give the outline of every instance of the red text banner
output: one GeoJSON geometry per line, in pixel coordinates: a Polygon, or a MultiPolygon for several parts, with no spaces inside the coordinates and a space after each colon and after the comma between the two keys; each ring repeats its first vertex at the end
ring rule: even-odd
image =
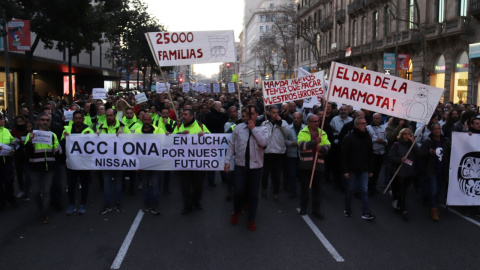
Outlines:
{"type": "Polygon", "coordinates": [[[324,86],[324,72],[322,71],[316,73],[294,79],[280,80],[273,80],[263,81],[263,94],[264,102],[265,106],[281,103],[293,101],[302,99],[319,98],[323,96],[325,91],[324,86]]]}
{"type": "Polygon", "coordinates": [[[233,31],[188,31],[183,32],[150,32],[145,34],[157,65],[164,66],[171,66],[197,64],[206,63],[229,62],[236,62],[236,49],[233,31]]]}
{"type": "Polygon", "coordinates": [[[357,107],[417,122],[428,123],[444,91],[443,89],[438,88],[422,84],[397,77],[333,62],[331,68],[329,88],[330,94],[329,101],[348,104],[357,107]]]}

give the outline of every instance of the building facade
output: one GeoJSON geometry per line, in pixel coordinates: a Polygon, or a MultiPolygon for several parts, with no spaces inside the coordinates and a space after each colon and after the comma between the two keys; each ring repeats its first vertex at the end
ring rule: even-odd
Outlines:
{"type": "MultiPolygon", "coordinates": [[[[60,97],[68,94],[68,54],[54,49],[45,49],[44,44],[40,41],[33,55],[32,68],[33,73],[32,78],[33,100],[35,106],[48,96],[60,97]]],[[[95,48],[91,53],[83,52],[72,58],[72,80],[74,87],[74,93],[91,93],[91,88],[96,88],[117,89],[120,81],[120,70],[114,70],[112,61],[107,56],[108,44],[95,44],[95,48]]],[[[13,112],[16,114],[21,105],[24,101],[25,75],[25,56],[24,52],[9,52],[10,86],[14,105],[13,112]]],[[[5,70],[5,55],[3,51],[0,54],[0,109],[7,109],[7,100],[8,98],[6,89],[7,81],[5,70]]],[[[31,40],[35,40],[35,33],[31,33],[31,40]]]]}
{"type": "Polygon", "coordinates": [[[266,36],[271,36],[275,29],[275,21],[278,12],[276,8],[285,4],[294,3],[290,0],[245,0],[244,20],[242,36],[240,39],[242,43],[242,51],[239,63],[239,75],[243,85],[247,87],[260,87],[262,80],[269,80],[273,79],[277,80],[285,78],[285,69],[283,65],[281,54],[276,50],[268,49],[268,53],[266,47],[259,47],[259,41],[266,36]]]}
{"type": "Polygon", "coordinates": [[[469,46],[480,42],[480,29],[479,25],[480,0],[297,0],[297,28],[296,63],[297,67],[313,70],[324,70],[329,73],[331,62],[334,61],[379,72],[392,74],[407,79],[445,89],[443,101],[457,103],[480,104],[480,97],[478,93],[478,79],[480,70],[476,59],[469,55],[469,46]]]}

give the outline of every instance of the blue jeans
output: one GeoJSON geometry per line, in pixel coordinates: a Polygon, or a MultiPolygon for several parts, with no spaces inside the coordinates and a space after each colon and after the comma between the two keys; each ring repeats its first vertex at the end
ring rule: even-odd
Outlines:
{"type": "Polygon", "coordinates": [[[351,210],[352,197],[352,193],[354,186],[358,187],[361,194],[362,202],[362,211],[364,215],[370,213],[369,203],[368,196],[368,172],[363,172],[357,173],[353,172],[349,172],[349,179],[344,179],[345,183],[344,185],[345,189],[345,210],[351,210]]]}
{"type": "Polygon", "coordinates": [[[237,166],[236,164],[234,171],[234,210],[238,215],[241,211],[245,203],[248,203],[249,205],[247,217],[248,221],[254,221],[258,205],[258,196],[260,184],[262,176],[262,168],[256,169],[248,169],[243,166],[237,166]],[[245,192],[246,194],[246,202],[245,199],[245,192]]]}
{"type": "Polygon", "coordinates": [[[294,196],[296,195],[297,180],[299,167],[299,158],[295,157],[287,157],[288,177],[290,190],[290,194],[294,196]]]}
{"type": "Polygon", "coordinates": [[[104,205],[107,207],[113,207],[112,201],[112,197],[114,203],[120,203],[121,199],[122,181],[122,177],[123,171],[119,170],[106,170],[102,172],[104,188],[104,205]]]}
{"type": "Polygon", "coordinates": [[[35,199],[41,210],[42,215],[48,216],[48,211],[50,204],[50,194],[54,172],[55,171],[31,171],[30,173],[32,188],[32,194],[35,199]]]}
{"type": "Polygon", "coordinates": [[[434,175],[428,176],[428,180],[426,188],[428,193],[427,194],[428,203],[430,208],[437,208],[438,206],[439,196],[444,183],[444,172],[442,171],[438,171],[433,174],[434,175]]]}
{"type": "Polygon", "coordinates": [[[160,171],[141,171],[140,174],[140,178],[142,179],[143,189],[142,189],[144,204],[149,207],[158,207],[159,203],[159,199],[158,195],[159,191],[160,171]]]}

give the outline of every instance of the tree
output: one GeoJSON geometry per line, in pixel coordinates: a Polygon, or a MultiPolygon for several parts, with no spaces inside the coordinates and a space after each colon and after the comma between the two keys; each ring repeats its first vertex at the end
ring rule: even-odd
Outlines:
{"type": "Polygon", "coordinates": [[[78,0],[74,1],[68,0],[7,0],[7,2],[15,2],[17,5],[6,5],[5,11],[7,18],[14,18],[26,20],[30,20],[31,31],[36,34],[30,51],[25,53],[25,98],[27,108],[32,112],[32,85],[31,80],[33,55],[40,41],[44,43],[46,48],[50,49],[54,48],[60,51],[67,51],[69,60],[69,75],[70,79],[69,90],[69,100],[72,101],[71,68],[71,60],[73,56],[78,54],[83,50],[88,52],[94,49],[93,44],[103,42],[102,37],[105,27],[108,23],[109,14],[115,9],[117,4],[123,0],[78,0]]]}
{"type": "Polygon", "coordinates": [[[269,23],[268,28],[254,45],[251,52],[261,59],[258,68],[263,67],[263,72],[260,69],[260,73],[264,73],[270,72],[272,75],[272,79],[275,79],[275,74],[282,66],[288,77],[292,74],[295,60],[294,48],[295,38],[295,28],[294,24],[295,16],[295,10],[293,4],[286,4],[277,7],[274,9],[259,13],[264,15],[269,23]]]}
{"type": "MultiPolygon", "coordinates": [[[[121,4],[112,17],[112,22],[105,36],[108,41],[112,45],[107,52],[110,58],[114,61],[114,65],[119,68],[120,73],[124,68],[128,74],[136,64],[136,68],[148,67],[154,67],[156,64],[145,36],[145,32],[152,32],[165,31],[164,26],[159,23],[157,19],[151,16],[147,11],[147,6],[140,0],[123,0],[121,4]]],[[[127,90],[129,85],[127,82],[127,90]]]]}

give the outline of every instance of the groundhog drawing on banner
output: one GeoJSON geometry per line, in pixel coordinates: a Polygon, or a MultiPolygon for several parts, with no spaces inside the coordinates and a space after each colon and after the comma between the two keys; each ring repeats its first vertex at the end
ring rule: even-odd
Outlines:
{"type": "Polygon", "coordinates": [[[418,122],[429,123],[428,115],[434,110],[428,102],[428,90],[424,88],[417,89],[413,100],[409,100],[403,103],[403,107],[405,108],[405,118],[415,119],[418,122]]]}

